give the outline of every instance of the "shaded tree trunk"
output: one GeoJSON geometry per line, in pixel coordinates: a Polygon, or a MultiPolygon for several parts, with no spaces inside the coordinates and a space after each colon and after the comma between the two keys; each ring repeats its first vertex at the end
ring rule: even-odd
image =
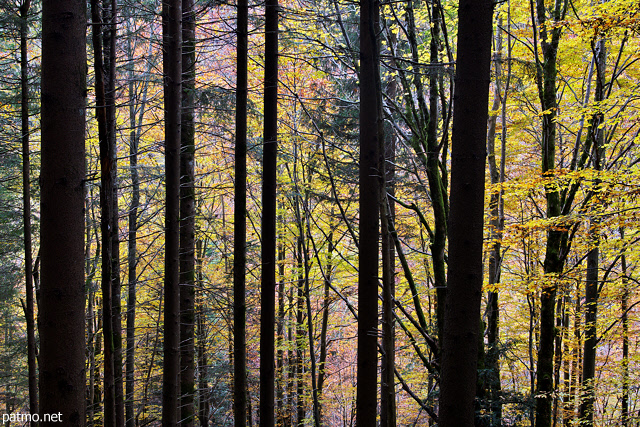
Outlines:
{"type": "Polygon", "coordinates": [[[361,0],[360,7],[360,84],[359,140],[360,148],[359,161],[359,212],[358,303],[356,422],[356,427],[368,427],[376,425],[377,405],[377,345],[378,323],[378,287],[380,187],[380,150],[382,130],[381,109],[381,88],[379,70],[379,48],[376,31],[379,14],[379,4],[377,0],[361,0]]]}
{"type": "Polygon", "coordinates": [[[102,35],[104,42],[104,69],[106,132],[106,138],[110,148],[111,162],[111,218],[109,246],[111,244],[111,256],[112,322],[112,329],[113,357],[115,425],[119,427],[124,427],[124,399],[122,353],[122,320],[120,268],[118,195],[117,164],[116,117],[116,50],[117,28],[117,0],[103,0],[102,35]]]}
{"type": "MultiPolygon", "coordinates": [[[[204,297],[202,296],[199,301],[196,314],[197,320],[198,357],[199,393],[199,408],[198,415],[201,427],[207,427],[209,414],[208,383],[207,377],[208,365],[206,351],[205,309],[203,301],[204,297]]],[[[196,285],[198,289],[203,290],[204,277],[203,276],[203,245],[201,239],[196,239],[196,285]]]]}
{"type": "Polygon", "coordinates": [[[94,53],[95,88],[96,98],[96,116],[98,124],[98,132],[101,180],[100,191],[100,216],[102,249],[101,260],[101,279],[104,351],[103,357],[104,377],[104,407],[103,422],[105,426],[110,427],[115,426],[115,396],[113,313],[112,294],[113,290],[111,237],[113,222],[113,152],[114,148],[111,143],[107,120],[106,82],[103,49],[103,18],[101,0],[91,0],[92,38],[94,53]]]}
{"type": "Polygon", "coordinates": [[[64,424],[70,426],[85,426],[85,368],[84,219],[86,69],[86,2],[78,0],[43,1],[42,20],[42,115],[41,122],[42,158],[41,181],[41,280],[39,318],[41,351],[40,356],[40,413],[60,413],[64,424]],[[62,260],[60,254],[66,255],[62,260]]]}
{"type": "Polygon", "coordinates": [[[490,73],[492,19],[493,3],[489,0],[479,1],[461,0],[459,4],[459,25],[453,119],[449,242],[449,265],[441,365],[440,409],[438,423],[442,427],[474,426],[474,399],[476,391],[478,344],[478,335],[480,331],[480,309],[483,279],[482,258],[483,238],[485,143],[487,135],[488,101],[490,73]]]}
{"type": "MultiPolygon", "coordinates": [[[[31,224],[31,197],[30,174],[30,142],[29,109],[28,55],[28,15],[30,7],[30,0],[24,0],[20,7],[20,61],[21,83],[21,131],[22,153],[23,203],[23,212],[25,267],[25,284],[26,304],[25,311],[27,334],[27,353],[29,396],[29,410],[31,414],[38,413],[38,401],[36,356],[37,352],[35,334],[33,285],[32,229],[31,224]]],[[[38,424],[34,422],[34,427],[38,424]]]]}
{"type": "MultiPolygon", "coordinates": [[[[629,320],[628,316],[629,294],[629,286],[627,276],[627,262],[626,255],[623,253],[621,257],[621,264],[623,279],[623,287],[621,299],[621,308],[622,314],[621,318],[622,326],[622,386],[621,409],[621,426],[628,427],[630,419],[629,415],[630,397],[629,353],[629,320]]],[[[620,233],[621,239],[624,239],[624,228],[620,227],[620,233]]]]}
{"type": "Polygon", "coordinates": [[[265,7],[265,63],[264,86],[264,135],[262,201],[262,234],[261,239],[262,251],[261,304],[260,327],[260,399],[259,410],[261,427],[271,427],[275,425],[275,342],[274,338],[275,328],[276,252],[276,194],[278,110],[278,0],[267,0],[265,7]]]}
{"type": "Polygon", "coordinates": [[[234,305],[233,309],[234,335],[233,357],[234,361],[234,422],[236,427],[242,427],[246,426],[247,412],[246,329],[246,303],[245,298],[246,288],[245,279],[246,257],[246,190],[247,126],[247,83],[248,75],[247,66],[248,44],[248,0],[238,0],[237,11],[237,42],[236,109],[236,121],[234,201],[234,262],[233,266],[234,284],[234,305]]]}
{"type": "Polygon", "coordinates": [[[165,136],[165,173],[166,193],[165,226],[164,331],[164,345],[162,407],[162,426],[175,426],[178,422],[178,399],[180,366],[179,358],[180,320],[179,267],[179,233],[180,164],[181,120],[182,34],[181,28],[182,12],[182,0],[164,0],[163,5],[163,60],[164,82],[165,136]]]}
{"type": "Polygon", "coordinates": [[[194,0],[182,0],[182,35],[183,39],[182,62],[182,95],[180,173],[180,413],[180,424],[188,427],[194,425],[195,417],[194,399],[195,395],[195,276],[195,130],[195,80],[196,76],[195,27],[195,18],[194,0]]]}
{"type": "MultiPolygon", "coordinates": [[[[591,218],[588,233],[592,246],[587,255],[587,267],[585,289],[585,339],[584,344],[582,382],[583,396],[580,407],[579,414],[581,425],[594,426],[595,383],[597,334],[597,307],[599,296],[599,282],[598,277],[600,232],[597,218],[591,218]]],[[[592,165],[595,172],[602,171],[604,155],[604,131],[600,128],[604,121],[603,112],[598,112],[592,116],[588,137],[592,142],[592,165]]],[[[596,73],[596,85],[594,102],[604,101],[604,79],[606,52],[605,39],[601,39],[594,45],[594,62],[596,73]]],[[[594,189],[595,209],[597,214],[599,206],[600,179],[596,176],[594,180],[594,189]]]]}

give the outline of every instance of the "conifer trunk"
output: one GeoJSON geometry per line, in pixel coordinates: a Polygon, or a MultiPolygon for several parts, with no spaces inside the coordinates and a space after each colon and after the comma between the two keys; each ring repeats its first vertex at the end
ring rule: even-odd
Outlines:
{"type": "Polygon", "coordinates": [[[273,427],[275,423],[275,342],[274,338],[275,328],[276,253],[276,187],[278,130],[278,0],[267,0],[265,7],[265,63],[264,86],[264,139],[263,162],[262,203],[262,234],[261,239],[262,251],[261,304],[260,333],[260,427],[273,427]]]}
{"type": "Polygon", "coordinates": [[[165,229],[164,328],[164,344],[162,407],[162,422],[165,427],[177,425],[179,416],[178,401],[180,367],[179,358],[180,321],[179,266],[179,205],[180,189],[181,97],[182,57],[181,53],[182,39],[181,23],[182,17],[182,0],[163,0],[163,53],[165,128],[165,182],[166,186],[165,229]]]}
{"type": "Polygon", "coordinates": [[[238,0],[237,11],[237,41],[236,110],[235,125],[236,129],[234,195],[234,260],[233,264],[234,290],[233,314],[234,340],[233,348],[234,372],[234,422],[236,427],[245,427],[247,418],[246,347],[246,303],[245,299],[246,237],[246,187],[247,127],[247,92],[248,4],[248,0],[238,0]]]}
{"type": "Polygon", "coordinates": [[[182,95],[180,173],[180,376],[180,424],[189,427],[194,425],[195,417],[194,399],[195,395],[195,232],[195,82],[196,75],[195,26],[194,0],[182,0],[182,35],[183,39],[182,64],[182,95]]]}
{"type": "Polygon", "coordinates": [[[22,153],[23,203],[24,249],[25,256],[24,263],[26,306],[25,312],[27,333],[27,353],[29,396],[29,410],[31,414],[38,413],[38,400],[36,354],[35,324],[34,317],[33,274],[31,211],[30,162],[29,94],[28,75],[28,15],[30,7],[30,0],[24,0],[20,7],[20,61],[21,83],[21,131],[22,153]]]}
{"type": "Polygon", "coordinates": [[[41,90],[42,102],[41,135],[42,144],[41,193],[41,276],[39,324],[40,330],[40,413],[59,414],[65,426],[85,426],[85,367],[84,216],[86,74],[86,3],[81,0],[43,1],[42,10],[42,77],[41,90]]]}
{"type": "Polygon", "coordinates": [[[470,427],[474,425],[474,399],[476,390],[478,346],[478,335],[480,331],[480,309],[483,279],[482,257],[483,243],[484,183],[490,73],[492,18],[493,4],[491,0],[476,1],[470,0],[461,0],[459,4],[459,25],[453,117],[449,243],[449,264],[441,364],[440,409],[438,423],[439,427],[470,427]]]}
{"type": "Polygon", "coordinates": [[[380,140],[382,121],[380,116],[381,94],[379,67],[379,50],[376,32],[379,4],[377,0],[361,0],[360,6],[360,103],[359,124],[360,128],[359,141],[360,145],[359,188],[359,214],[358,304],[357,353],[356,427],[370,427],[376,425],[377,405],[377,351],[378,317],[379,218],[380,206],[380,140]]]}

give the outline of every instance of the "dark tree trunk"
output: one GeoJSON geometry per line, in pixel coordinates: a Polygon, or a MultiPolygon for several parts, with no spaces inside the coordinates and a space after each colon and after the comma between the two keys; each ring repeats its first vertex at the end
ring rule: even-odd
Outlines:
{"type": "Polygon", "coordinates": [[[483,279],[482,257],[483,243],[484,181],[490,72],[492,20],[493,3],[489,0],[479,1],[461,0],[459,4],[459,25],[453,117],[449,249],[449,265],[443,341],[442,345],[439,426],[446,427],[474,426],[474,400],[476,389],[478,346],[478,335],[480,331],[480,308],[483,279]]]}
{"type": "MultiPolygon", "coordinates": [[[[284,423],[286,409],[284,403],[286,390],[285,389],[286,379],[284,373],[284,348],[285,336],[284,331],[285,309],[285,267],[286,255],[282,238],[278,243],[278,309],[277,314],[276,349],[276,424],[282,426],[284,423]]],[[[278,218],[278,223],[282,226],[284,221],[281,215],[278,218]]]]}
{"type": "MultiPolygon", "coordinates": [[[[494,60],[496,77],[496,91],[491,114],[489,119],[487,143],[489,174],[491,184],[496,185],[504,182],[505,178],[506,137],[507,133],[506,120],[506,101],[508,93],[510,80],[510,64],[505,77],[503,73],[502,40],[502,30],[497,29],[494,60]],[[501,111],[502,128],[500,150],[500,163],[497,162],[496,141],[496,127],[499,111],[501,111]]],[[[500,371],[498,343],[499,345],[499,295],[497,290],[490,290],[487,295],[487,346],[486,363],[487,375],[483,388],[489,401],[487,405],[491,419],[490,426],[502,426],[502,413],[500,371]]],[[[490,287],[500,283],[502,258],[501,251],[501,243],[504,226],[504,212],[503,191],[501,189],[491,192],[489,204],[490,250],[488,264],[488,280],[490,287]]],[[[507,43],[508,52],[512,51],[509,37],[507,43]]],[[[498,23],[498,28],[502,28],[502,18],[498,23]]],[[[506,60],[510,60],[509,52],[506,60]]]]}
{"type": "Polygon", "coordinates": [[[275,324],[276,252],[276,188],[277,154],[278,48],[278,0],[267,0],[265,12],[265,63],[264,86],[264,135],[262,201],[262,266],[261,291],[260,348],[260,427],[273,427],[275,422],[274,410],[275,402],[275,344],[274,340],[275,324]]]}
{"type": "Polygon", "coordinates": [[[117,152],[116,129],[116,48],[117,26],[117,0],[103,0],[102,5],[103,14],[102,19],[102,31],[104,54],[104,72],[106,131],[106,137],[111,157],[111,208],[109,245],[111,246],[111,300],[112,306],[111,319],[113,355],[115,426],[124,427],[124,402],[123,379],[122,350],[122,328],[119,235],[118,188],[117,179],[117,152]]]}
{"type": "Polygon", "coordinates": [[[380,154],[382,120],[380,115],[381,103],[381,91],[379,69],[379,48],[376,33],[379,3],[375,0],[362,0],[360,4],[360,107],[359,120],[360,124],[359,209],[359,246],[357,358],[356,427],[376,426],[377,411],[377,346],[378,324],[378,289],[380,186],[381,177],[380,154]]]}
{"type": "Polygon", "coordinates": [[[179,283],[179,227],[180,168],[181,122],[182,32],[181,28],[182,12],[182,0],[164,0],[163,5],[163,53],[165,126],[165,178],[166,182],[165,233],[164,322],[164,345],[162,411],[162,422],[165,427],[178,425],[178,398],[180,367],[179,340],[180,336],[179,317],[180,302],[179,283]]]}
{"type": "Polygon", "coordinates": [[[247,83],[248,73],[247,69],[248,41],[248,0],[238,0],[237,21],[237,33],[236,122],[235,169],[234,196],[234,301],[233,315],[234,323],[234,419],[236,427],[246,427],[247,402],[246,339],[246,303],[245,298],[246,288],[245,279],[246,257],[246,168],[247,146],[247,83]]]}
{"type": "MultiPolygon", "coordinates": [[[[380,413],[381,427],[396,427],[395,366],[395,317],[394,313],[395,287],[395,255],[394,242],[390,232],[389,221],[395,221],[395,206],[392,199],[395,195],[395,135],[390,132],[379,137],[385,140],[383,155],[381,159],[382,168],[385,178],[381,194],[381,242],[383,274],[382,279],[382,347],[380,396],[380,413]]],[[[395,79],[389,83],[387,91],[390,98],[395,98],[397,89],[395,79]]]]}
{"type": "MultiPolygon", "coordinates": [[[[585,289],[585,334],[582,382],[583,396],[579,412],[581,425],[594,426],[595,383],[597,335],[597,307],[599,296],[598,270],[599,266],[599,221],[596,216],[590,220],[588,233],[592,247],[587,255],[587,267],[585,289]]],[[[602,170],[602,163],[604,156],[604,131],[600,128],[604,120],[603,113],[599,112],[593,115],[588,137],[592,140],[592,167],[597,172],[602,170]]],[[[606,52],[605,39],[600,39],[595,46],[594,53],[594,63],[596,71],[596,79],[595,102],[604,101],[604,80],[606,52]]],[[[601,189],[600,180],[597,176],[594,180],[595,210],[599,212],[598,200],[601,189]]]]}
{"type": "Polygon", "coordinates": [[[304,320],[304,295],[303,291],[304,287],[304,283],[302,247],[302,236],[298,236],[296,254],[298,277],[296,291],[297,289],[296,306],[296,325],[295,348],[296,355],[295,362],[296,400],[296,426],[300,427],[304,427],[305,414],[306,412],[304,394],[305,388],[304,373],[305,369],[304,360],[305,353],[304,344],[305,333],[304,320]]]}
{"type": "Polygon", "coordinates": [[[108,427],[115,426],[115,391],[114,358],[113,309],[112,295],[113,291],[112,260],[113,248],[111,244],[113,220],[113,175],[114,147],[111,142],[107,120],[107,108],[106,93],[108,76],[105,76],[105,67],[103,49],[103,20],[102,5],[100,0],[91,0],[92,36],[94,52],[95,89],[96,99],[96,114],[98,125],[99,151],[101,176],[100,194],[101,230],[102,251],[101,258],[101,282],[104,347],[103,363],[104,369],[104,425],[108,427]]]}
{"type": "Polygon", "coordinates": [[[62,423],[69,426],[85,426],[85,370],[84,213],[86,74],[86,2],[78,0],[43,1],[42,20],[42,115],[41,124],[42,154],[41,185],[41,270],[42,276],[39,319],[41,352],[40,357],[40,413],[61,414],[62,423]]]}
{"type": "Polygon", "coordinates": [[[182,96],[181,127],[180,181],[180,407],[181,411],[180,424],[188,427],[194,425],[195,417],[194,403],[195,391],[195,348],[194,344],[195,324],[195,167],[195,75],[196,68],[195,35],[195,17],[194,0],[182,0],[183,17],[182,32],[183,41],[182,62],[182,96]]]}
{"type": "MultiPolygon", "coordinates": [[[[546,7],[543,0],[537,0],[535,13],[537,17],[536,30],[539,34],[543,57],[543,63],[536,62],[538,88],[542,111],[549,112],[542,117],[542,172],[545,176],[555,169],[556,128],[555,120],[557,107],[556,94],[556,70],[557,51],[561,32],[561,28],[557,26],[552,28],[550,38],[547,29],[546,7]]],[[[540,332],[536,378],[536,408],[535,423],[536,427],[551,427],[554,382],[553,376],[555,329],[555,307],[557,288],[555,282],[543,287],[540,299],[540,332]]],[[[568,231],[556,229],[547,231],[545,259],[543,265],[545,274],[557,275],[563,270],[568,231]]],[[[547,217],[551,219],[561,215],[562,209],[559,191],[550,185],[546,190],[547,217]]],[[[563,18],[567,2],[558,1],[552,13],[553,22],[563,18]]]]}
{"type": "MultiPolygon", "coordinates": [[[[140,186],[138,172],[138,144],[139,140],[136,129],[136,112],[133,75],[133,65],[129,73],[129,122],[131,127],[129,139],[129,153],[131,188],[131,202],[128,215],[128,289],[126,317],[126,345],[125,380],[126,386],[125,397],[126,427],[135,427],[134,409],[135,363],[135,326],[136,304],[137,270],[137,248],[138,210],[140,202],[140,186]]],[[[128,59],[133,60],[132,55],[128,59]]]]}
{"type": "MultiPolygon", "coordinates": [[[[324,290],[322,316],[322,321],[320,337],[320,355],[318,365],[318,380],[317,384],[318,394],[318,399],[321,406],[325,377],[326,379],[326,370],[327,348],[328,344],[327,340],[327,336],[330,308],[331,303],[330,296],[330,288],[332,284],[333,260],[334,245],[333,238],[333,229],[331,229],[327,237],[328,245],[326,262],[327,262],[324,273],[324,290]]],[[[322,414],[322,405],[319,411],[322,414]]]]}
{"type": "MultiPolygon", "coordinates": [[[[629,427],[630,388],[629,361],[629,320],[628,315],[629,291],[629,287],[627,275],[627,262],[626,255],[623,253],[621,257],[621,266],[623,278],[623,287],[621,301],[621,308],[622,314],[621,318],[622,326],[622,387],[621,410],[621,427],[629,427]]],[[[624,239],[624,228],[620,227],[620,233],[621,239],[624,239]]]]}
{"type": "Polygon", "coordinates": [[[28,15],[30,7],[30,0],[24,0],[20,7],[20,47],[21,95],[21,132],[22,154],[23,200],[23,212],[25,267],[25,284],[26,302],[25,313],[27,329],[27,350],[29,397],[29,410],[31,414],[38,413],[38,400],[36,354],[35,324],[34,317],[33,274],[31,211],[30,166],[30,139],[29,116],[28,51],[28,15]]]}

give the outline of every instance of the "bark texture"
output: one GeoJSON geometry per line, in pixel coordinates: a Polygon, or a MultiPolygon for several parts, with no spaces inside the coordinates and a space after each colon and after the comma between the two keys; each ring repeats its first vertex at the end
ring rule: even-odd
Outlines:
{"type": "Polygon", "coordinates": [[[474,399],[476,391],[478,344],[478,335],[480,331],[480,309],[483,279],[482,257],[483,243],[484,181],[490,72],[492,20],[492,2],[488,0],[477,1],[461,0],[459,4],[459,26],[455,84],[453,117],[449,249],[449,264],[445,316],[443,333],[439,423],[441,427],[474,426],[474,399]]]}
{"type": "MultiPolygon", "coordinates": [[[[41,244],[40,333],[40,412],[45,413],[60,413],[65,426],[85,426],[85,388],[84,249],[85,112],[86,104],[86,2],[79,0],[48,0],[43,2],[42,19],[42,117],[41,121],[42,155],[41,184],[41,244]]],[[[58,423],[40,423],[54,425],[58,423]]]]}

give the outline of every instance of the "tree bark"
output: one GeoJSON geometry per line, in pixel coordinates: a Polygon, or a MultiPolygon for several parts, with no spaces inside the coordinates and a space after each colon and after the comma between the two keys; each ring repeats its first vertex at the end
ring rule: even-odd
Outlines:
{"type": "Polygon", "coordinates": [[[278,104],[278,0],[267,0],[265,7],[265,63],[264,86],[264,135],[262,201],[262,240],[261,314],[260,323],[260,402],[259,407],[261,427],[272,427],[275,423],[275,342],[274,338],[275,326],[276,254],[276,186],[278,134],[277,134],[278,104]]]}
{"type": "Polygon", "coordinates": [[[113,165],[114,155],[107,120],[106,81],[103,47],[103,18],[101,0],[91,0],[92,36],[94,54],[94,60],[96,111],[98,130],[100,165],[101,177],[100,182],[101,246],[102,250],[101,259],[101,280],[104,350],[103,360],[104,372],[104,408],[103,421],[105,426],[110,427],[115,426],[115,391],[114,358],[113,312],[112,295],[113,290],[112,261],[112,254],[113,248],[111,244],[113,220],[113,165]]]}
{"type": "MultiPolygon", "coordinates": [[[[585,287],[585,333],[582,380],[583,397],[581,403],[579,413],[581,425],[594,426],[595,385],[597,333],[597,313],[599,294],[599,282],[598,278],[600,233],[597,216],[599,205],[598,201],[601,188],[600,178],[596,176],[594,180],[594,193],[596,217],[590,218],[588,235],[592,246],[587,255],[587,269],[585,287]]],[[[592,165],[596,174],[603,169],[604,150],[604,131],[600,128],[604,122],[603,113],[599,112],[594,114],[591,120],[588,137],[592,140],[592,165]]],[[[601,39],[594,45],[594,63],[596,71],[596,85],[594,101],[599,102],[604,100],[604,80],[606,53],[605,39],[601,39]]]]}
{"type": "Polygon", "coordinates": [[[182,0],[182,35],[183,39],[182,62],[182,100],[181,123],[180,184],[180,377],[180,424],[187,427],[193,426],[195,419],[194,399],[195,395],[195,279],[195,112],[195,80],[196,76],[195,27],[195,18],[194,0],[182,0]]]}
{"type": "Polygon", "coordinates": [[[162,422],[165,427],[178,425],[178,398],[180,367],[179,341],[180,337],[179,316],[180,303],[179,284],[179,218],[180,176],[181,115],[182,35],[181,27],[182,13],[182,0],[164,0],[163,5],[163,53],[165,128],[165,180],[166,185],[165,232],[164,325],[164,346],[162,408],[162,422]]]}
{"type": "Polygon", "coordinates": [[[234,201],[234,262],[233,266],[234,282],[234,306],[233,310],[234,328],[234,422],[236,427],[246,427],[247,402],[246,339],[246,302],[245,298],[246,288],[245,280],[246,258],[246,185],[247,129],[247,85],[248,73],[247,69],[248,41],[248,0],[238,0],[237,11],[237,47],[236,106],[236,126],[234,201]]]}
{"type": "Polygon", "coordinates": [[[356,427],[368,427],[376,425],[377,405],[377,356],[378,310],[379,224],[381,175],[380,158],[380,140],[382,121],[380,116],[381,102],[381,91],[379,69],[379,48],[376,32],[379,4],[377,0],[361,0],[360,6],[360,103],[359,124],[360,128],[359,141],[360,145],[359,188],[359,219],[358,302],[356,423],[356,427]]]}
{"type": "MultiPolygon", "coordinates": [[[[621,257],[621,266],[623,278],[623,286],[621,298],[621,308],[622,314],[621,318],[622,326],[622,387],[621,410],[621,427],[629,427],[629,420],[630,392],[629,357],[629,320],[628,316],[629,294],[629,287],[627,275],[627,263],[626,254],[623,253],[621,257]]],[[[624,240],[624,228],[620,227],[620,238],[624,240]]]]}
{"type": "MultiPolygon", "coordinates": [[[[557,285],[552,278],[562,272],[566,255],[567,239],[567,231],[559,229],[548,230],[544,263],[543,262],[544,273],[550,277],[551,283],[544,285],[540,296],[540,324],[535,397],[536,401],[535,422],[536,427],[550,427],[552,422],[552,408],[554,385],[553,375],[555,330],[555,308],[557,285]]],[[[543,0],[537,0],[535,6],[535,14],[537,21],[534,32],[539,35],[543,59],[541,63],[537,56],[537,39],[535,44],[536,54],[536,76],[541,108],[545,113],[542,117],[542,174],[546,176],[552,174],[555,167],[557,102],[556,97],[557,53],[561,32],[559,25],[548,29],[547,24],[546,8],[543,0]]],[[[552,185],[545,189],[547,212],[547,219],[555,218],[561,215],[562,211],[559,191],[552,185]]],[[[566,12],[567,1],[557,1],[552,12],[552,20],[557,21],[563,18],[566,12]]]]}
{"type": "MultiPolygon", "coordinates": [[[[34,312],[33,279],[32,235],[31,218],[30,155],[29,99],[28,64],[28,15],[30,7],[30,0],[24,0],[20,7],[20,61],[21,83],[21,131],[22,153],[23,204],[24,248],[25,258],[24,263],[26,306],[25,312],[27,333],[27,352],[29,395],[29,411],[33,414],[38,413],[38,394],[37,385],[36,346],[34,312]]],[[[38,426],[34,421],[33,425],[38,426]]]]}
{"type": "Polygon", "coordinates": [[[441,427],[474,426],[474,398],[476,393],[478,338],[480,331],[480,309],[483,279],[482,261],[484,200],[484,169],[485,165],[491,49],[492,17],[493,6],[490,0],[479,1],[461,0],[459,4],[459,26],[454,99],[452,149],[449,243],[449,265],[441,365],[440,409],[438,422],[441,427]]]}
{"type": "Polygon", "coordinates": [[[78,0],[43,1],[42,20],[42,117],[41,121],[42,157],[41,182],[41,271],[42,277],[40,293],[40,413],[61,414],[62,423],[71,426],[85,426],[85,359],[84,218],[86,71],[86,2],[78,0]]]}

